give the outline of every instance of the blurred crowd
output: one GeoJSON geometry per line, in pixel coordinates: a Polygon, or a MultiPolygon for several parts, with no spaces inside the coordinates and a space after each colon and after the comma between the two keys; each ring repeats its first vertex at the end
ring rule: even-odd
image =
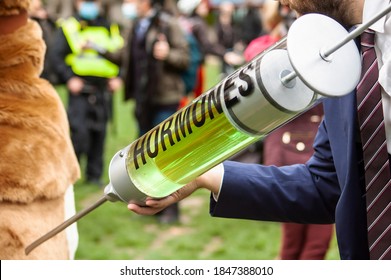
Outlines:
{"type": "MultiPolygon", "coordinates": [[[[295,19],[295,14],[286,7],[280,5],[278,1],[266,0],[221,1],[193,0],[33,0],[29,16],[38,22],[42,29],[47,48],[44,70],[41,76],[55,85],[65,85],[68,95],[67,113],[71,130],[71,139],[78,159],[86,158],[85,181],[102,186],[104,150],[108,123],[112,116],[112,95],[123,89],[125,100],[135,100],[134,115],[137,121],[140,136],[170,116],[206,90],[205,64],[208,57],[215,57],[221,66],[220,73],[223,78],[286,35],[290,26],[295,19]]],[[[278,152],[277,158],[282,159],[281,153],[290,153],[290,162],[301,162],[309,153],[313,134],[322,117],[322,112],[318,110],[303,118],[300,125],[287,128],[274,137],[275,141],[270,144],[268,138],[249,152],[258,163],[277,164],[287,164],[274,162],[270,151],[278,152]]],[[[288,235],[284,235],[282,248],[279,258],[324,258],[329,244],[332,230],[331,226],[326,229],[323,239],[311,239],[316,248],[313,255],[300,252],[305,246],[305,240],[310,238],[302,227],[294,233],[285,226],[284,230],[294,239],[289,240],[288,235]],[[294,245],[292,240],[298,241],[299,245],[294,245]]],[[[161,223],[173,223],[179,220],[180,210],[178,205],[172,205],[156,216],[161,223]]],[[[311,233],[321,237],[323,228],[311,233]]],[[[237,160],[247,160],[238,156],[237,160]]]]}
{"type": "MultiPolygon", "coordinates": [[[[209,56],[216,57],[221,64],[221,77],[228,75],[245,62],[243,52],[250,42],[264,33],[262,18],[262,2],[243,1],[240,5],[225,1],[215,3],[205,0],[118,0],[114,1],[102,0],[31,0],[30,17],[38,22],[42,29],[47,48],[42,76],[54,85],[65,85],[68,95],[67,111],[71,132],[71,139],[78,159],[86,162],[84,178],[87,182],[103,186],[102,177],[104,166],[104,149],[108,123],[112,116],[112,95],[122,89],[126,100],[135,100],[134,115],[137,121],[139,135],[142,135],[174,113],[205,90],[205,59],[209,56]]],[[[177,205],[158,216],[162,223],[169,223],[177,221],[179,217],[179,209],[177,205]]]]}

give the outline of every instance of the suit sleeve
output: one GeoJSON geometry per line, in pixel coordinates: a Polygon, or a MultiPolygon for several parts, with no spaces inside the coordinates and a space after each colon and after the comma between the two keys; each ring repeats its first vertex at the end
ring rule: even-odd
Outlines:
{"type": "Polygon", "coordinates": [[[232,218],[285,222],[326,224],[324,223],[334,223],[336,205],[340,195],[340,191],[331,153],[327,133],[326,124],[322,122],[314,142],[314,154],[307,163],[281,167],[271,166],[265,166],[257,164],[248,164],[228,161],[224,163],[224,176],[222,186],[217,204],[212,197],[210,212],[212,216],[232,218]]]}

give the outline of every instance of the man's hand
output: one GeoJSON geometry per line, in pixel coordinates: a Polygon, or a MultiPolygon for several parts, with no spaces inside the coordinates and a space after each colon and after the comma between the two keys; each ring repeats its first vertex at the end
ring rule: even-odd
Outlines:
{"type": "Polygon", "coordinates": [[[170,205],[178,202],[184,199],[194,193],[197,189],[201,188],[205,188],[211,191],[216,197],[219,193],[220,187],[222,181],[223,175],[223,166],[224,165],[220,164],[208,171],[180,189],[168,196],[160,199],[148,198],[146,199],[145,206],[140,206],[136,204],[132,203],[128,203],[128,209],[138,214],[143,215],[153,215],[159,212],[164,209],[170,205]]]}
{"type": "Polygon", "coordinates": [[[81,92],[84,86],[84,80],[79,77],[75,77],[77,76],[70,78],[67,83],[67,87],[72,95],[79,95],[81,92]]]}
{"type": "Polygon", "coordinates": [[[164,60],[168,57],[170,51],[170,47],[164,34],[159,34],[158,37],[158,39],[154,45],[153,52],[154,57],[155,59],[163,61],[164,60]]]}
{"type": "Polygon", "coordinates": [[[224,61],[228,64],[234,66],[239,66],[245,63],[245,60],[243,56],[238,54],[234,52],[227,52],[224,56],[224,61]]]}
{"type": "Polygon", "coordinates": [[[123,86],[123,82],[121,78],[117,77],[113,77],[115,78],[110,78],[108,81],[108,88],[110,92],[114,93],[118,90],[123,86]]]}
{"type": "Polygon", "coordinates": [[[168,206],[180,201],[187,197],[197,190],[199,187],[197,183],[197,179],[196,179],[170,195],[161,199],[147,198],[145,202],[146,206],[140,206],[136,204],[132,203],[128,204],[128,209],[138,214],[143,215],[153,215],[168,207],[168,206]]]}

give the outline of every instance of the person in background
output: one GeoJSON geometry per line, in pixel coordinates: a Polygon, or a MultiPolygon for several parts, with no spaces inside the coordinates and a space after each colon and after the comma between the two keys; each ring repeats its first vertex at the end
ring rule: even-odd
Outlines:
{"type": "Polygon", "coordinates": [[[73,15],[75,11],[73,0],[46,0],[44,4],[45,7],[48,13],[49,17],[56,21],[60,19],[65,19],[73,15]]]}
{"type": "Polygon", "coordinates": [[[50,51],[50,56],[55,70],[62,82],[66,84],[68,92],[68,116],[70,124],[72,141],[79,161],[85,156],[87,161],[85,178],[87,182],[101,186],[103,185],[102,179],[105,141],[108,120],[111,116],[111,108],[112,94],[122,86],[122,81],[119,77],[119,67],[99,54],[107,51],[114,52],[123,46],[123,39],[120,34],[118,25],[109,23],[105,18],[100,15],[100,0],[74,0],[78,12],[73,16],[68,18],[62,22],[50,51]]]}
{"type": "MultiPolygon", "coordinates": [[[[56,30],[56,24],[54,20],[50,18],[48,12],[42,4],[42,0],[31,0],[31,4],[30,8],[29,13],[30,18],[38,22],[43,32],[43,38],[48,49],[52,45],[53,36],[56,30]]],[[[50,60],[48,57],[48,50],[45,53],[44,64],[44,68],[41,77],[48,80],[52,85],[56,85],[59,83],[58,78],[54,71],[50,60]]]]}
{"type": "MultiPolygon", "coordinates": [[[[150,215],[185,198],[201,187],[211,191],[210,204],[211,216],[220,217],[312,224],[329,224],[335,222],[338,245],[341,259],[391,259],[391,240],[390,235],[391,213],[390,209],[391,173],[389,160],[391,151],[391,139],[390,102],[391,86],[389,82],[391,59],[388,45],[391,41],[391,15],[388,14],[374,24],[361,35],[363,58],[363,75],[355,91],[338,98],[330,98],[323,100],[324,117],[318,129],[314,142],[314,153],[306,163],[279,167],[226,161],[218,165],[167,197],[159,200],[148,198],[144,208],[132,203],[127,206],[130,210],[143,215],[150,215]],[[377,120],[369,117],[363,124],[363,111],[357,109],[367,108],[367,101],[377,106],[373,109],[366,109],[367,116],[376,116],[377,120]],[[366,135],[363,129],[373,129],[374,134],[366,135]],[[376,153],[372,160],[367,157],[372,152],[376,153]],[[370,63],[367,58],[373,58],[370,63]]],[[[334,19],[347,29],[367,21],[389,6],[390,1],[376,0],[309,0],[305,1],[289,0],[280,0],[281,4],[288,5],[300,15],[311,13],[321,13],[334,19]]]]}
{"type": "Polygon", "coordinates": [[[263,25],[264,34],[260,35],[249,42],[245,49],[243,53],[246,61],[250,61],[254,57],[278,41],[287,34],[289,27],[292,23],[288,15],[295,13],[288,8],[290,7],[282,6],[279,9],[280,5],[277,1],[270,0],[266,0],[263,4],[261,9],[262,27],[263,25]],[[286,15],[283,14],[287,8],[290,12],[286,15]]]}
{"type": "Polygon", "coordinates": [[[78,235],[76,223],[40,246],[27,256],[24,248],[75,214],[75,203],[73,189],[73,184],[79,179],[80,173],[78,162],[70,139],[68,122],[64,106],[52,85],[40,77],[44,62],[45,44],[42,38],[42,31],[37,22],[28,18],[30,0],[0,0],[0,7],[0,158],[0,237],[0,260],[58,260],[73,259],[78,245],[78,235]]]}
{"type": "Polygon", "coordinates": [[[251,41],[260,36],[264,33],[264,28],[262,24],[262,20],[260,10],[263,4],[253,0],[244,0],[244,6],[240,7],[239,10],[240,17],[239,24],[239,30],[238,32],[239,36],[238,41],[239,39],[245,48],[251,41]]]}
{"type": "Polygon", "coordinates": [[[122,17],[121,25],[123,26],[124,34],[123,36],[126,37],[129,32],[130,26],[133,20],[137,17],[137,13],[136,0],[123,0],[122,2],[121,9],[121,13],[122,17]]]}
{"type": "Polygon", "coordinates": [[[126,68],[129,54],[128,37],[130,33],[133,22],[137,16],[137,0],[123,0],[121,7],[120,15],[117,15],[117,19],[116,22],[120,29],[120,33],[124,41],[123,47],[118,49],[113,50],[105,49],[96,49],[103,57],[116,64],[120,67],[120,76],[123,82],[124,78],[125,80],[126,68]]]}
{"type": "Polygon", "coordinates": [[[126,22],[126,18],[122,17],[122,8],[123,0],[101,0],[102,2],[102,15],[110,21],[110,22],[115,23],[122,25],[124,24],[124,19],[126,22]]]}
{"type": "MultiPolygon", "coordinates": [[[[75,5],[73,0],[46,0],[44,4],[51,18],[62,21],[60,20],[66,19],[70,17],[75,13],[76,9],[75,5]]],[[[101,0],[101,14],[111,22],[121,24],[124,19],[121,15],[122,4],[122,0],[101,0]]]]}
{"type": "MultiPolygon", "coordinates": [[[[217,37],[217,41],[221,43],[225,47],[226,52],[231,51],[236,51],[235,46],[237,42],[237,36],[233,20],[235,11],[235,7],[232,2],[224,1],[218,7],[218,19],[215,28],[216,33],[217,37]]],[[[222,67],[221,71],[224,77],[230,74],[234,71],[234,67],[222,60],[222,67]]],[[[243,51],[241,46],[239,51],[243,51]]]]}
{"type": "Polygon", "coordinates": [[[215,55],[223,61],[231,65],[240,65],[243,61],[241,56],[231,51],[227,52],[226,48],[218,42],[213,42],[209,36],[209,29],[205,21],[205,17],[209,14],[209,9],[208,2],[204,0],[178,0],[178,9],[181,15],[186,16],[191,26],[191,31],[198,43],[202,56],[202,63],[199,68],[197,82],[194,91],[194,97],[201,95],[204,91],[204,64],[206,55],[215,55]]]}
{"type": "MultiPolygon", "coordinates": [[[[185,86],[180,74],[188,67],[189,61],[189,51],[187,42],[175,16],[170,15],[162,9],[164,5],[163,1],[155,0],[137,0],[137,17],[133,22],[128,39],[127,46],[129,50],[125,78],[125,100],[132,99],[136,101],[135,114],[139,128],[139,134],[143,135],[155,126],[176,112],[179,106],[180,100],[185,96],[185,86]]],[[[158,214],[159,221],[163,223],[172,223],[178,221],[179,217],[179,208],[177,203],[158,214]]]]}

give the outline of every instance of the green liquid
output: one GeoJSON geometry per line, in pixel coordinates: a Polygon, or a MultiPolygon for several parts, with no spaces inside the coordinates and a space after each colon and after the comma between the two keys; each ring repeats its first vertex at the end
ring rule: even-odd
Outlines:
{"type": "MultiPolygon", "coordinates": [[[[188,135],[173,146],[168,146],[167,150],[159,153],[157,157],[147,159],[147,163],[136,169],[132,156],[127,158],[127,169],[131,179],[134,184],[139,190],[148,195],[154,197],[162,197],[167,196],[224,160],[235,154],[250,144],[255,142],[261,138],[260,136],[251,136],[237,130],[230,122],[223,113],[217,115],[212,120],[207,118],[204,125],[200,127],[193,127],[193,133],[188,135]]],[[[130,148],[128,155],[133,154],[134,146],[134,142],[130,148]]]]}

